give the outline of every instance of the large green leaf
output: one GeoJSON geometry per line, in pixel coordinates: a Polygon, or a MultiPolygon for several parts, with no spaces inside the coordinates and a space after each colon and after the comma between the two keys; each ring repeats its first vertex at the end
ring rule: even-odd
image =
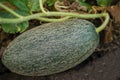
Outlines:
{"type": "Polygon", "coordinates": [[[15,6],[21,11],[22,11],[26,12],[30,14],[32,11],[36,11],[40,10],[39,7],[39,0],[6,0],[15,6]]]}
{"type": "MultiPolygon", "coordinates": [[[[14,33],[21,32],[25,31],[28,27],[29,25],[28,21],[25,22],[13,24],[12,23],[6,24],[8,23],[1,24],[1,27],[5,32],[10,33],[14,33]]],[[[13,15],[7,12],[0,12],[0,17],[5,18],[15,18],[13,15]]],[[[16,12],[18,12],[17,10],[16,12]]]]}
{"type": "Polygon", "coordinates": [[[108,6],[114,1],[112,0],[96,0],[98,5],[101,6],[108,6]]]}
{"type": "Polygon", "coordinates": [[[20,32],[20,33],[26,30],[28,26],[28,22],[21,22],[23,23],[10,24],[1,24],[2,29],[6,32],[9,33],[15,33],[20,32]]]}
{"type": "MultiPolygon", "coordinates": [[[[39,0],[3,0],[5,1],[9,2],[10,4],[15,6],[16,7],[16,11],[15,9],[14,11],[21,15],[25,16],[29,15],[34,11],[38,11],[39,9],[39,0]]],[[[5,23],[7,24],[3,23],[5,24],[1,24],[1,27],[5,32],[12,33],[22,32],[26,30],[29,24],[27,20],[26,22],[11,24],[13,23],[9,24],[5,23]]],[[[3,12],[2,10],[0,13],[0,17],[5,18],[10,18],[8,19],[13,18],[17,18],[15,16],[10,13],[6,11],[3,12]]],[[[4,1],[2,0],[3,1],[0,0],[0,2],[4,1]]]]}

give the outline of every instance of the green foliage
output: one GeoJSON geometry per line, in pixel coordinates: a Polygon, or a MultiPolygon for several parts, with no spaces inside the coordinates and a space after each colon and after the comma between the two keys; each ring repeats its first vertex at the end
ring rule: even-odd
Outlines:
{"type": "Polygon", "coordinates": [[[0,0],[0,2],[3,2],[5,0],[0,0]]]}
{"type": "Polygon", "coordinates": [[[0,24],[2,25],[2,29],[6,32],[10,33],[23,32],[28,26],[28,22],[27,21],[25,22],[13,24],[0,24]]]}
{"type": "Polygon", "coordinates": [[[39,5],[39,0],[27,0],[29,1],[28,5],[29,9],[33,12],[35,11],[39,11],[40,10],[39,5]]]}
{"type": "MultiPolygon", "coordinates": [[[[12,33],[22,32],[26,30],[29,25],[28,21],[32,19],[36,19],[37,17],[37,20],[40,16],[41,14],[41,17],[48,17],[48,15],[44,16],[46,15],[43,16],[44,13],[40,13],[39,15],[35,15],[32,13],[40,11],[39,0],[0,0],[0,23],[1,21],[0,25],[0,29],[1,27],[5,32],[12,33]],[[8,4],[9,6],[9,4],[14,6],[15,9],[8,9],[13,7],[10,7],[8,8],[1,4],[3,2],[7,2],[8,4]],[[6,9],[8,11],[5,11],[6,9]],[[3,9],[1,9],[2,7],[3,9]],[[4,8],[5,10],[3,10],[4,8]],[[24,18],[25,16],[25,20],[24,18]]],[[[86,4],[86,0],[77,0],[75,1],[79,1],[80,5],[82,6],[86,6],[88,10],[91,9],[91,5],[87,3],[86,4]]],[[[65,15],[62,15],[66,13],[62,12],[64,13],[54,12],[54,15],[53,14],[52,12],[49,12],[49,16],[51,16],[52,14],[52,16],[56,15],[56,13],[58,17],[59,16],[61,15],[67,17],[71,14],[68,13],[65,15]]],[[[54,3],[58,0],[44,0],[43,3],[45,2],[48,6],[52,6],[53,8],[54,3]]],[[[72,16],[77,17],[73,15],[76,15],[79,17],[82,17],[77,14],[73,13],[73,14],[71,12],[72,16]]],[[[48,19],[43,19],[41,20],[50,22],[50,20],[48,19]]],[[[99,5],[103,4],[100,1],[98,2],[99,1],[97,0],[98,3],[100,3],[99,5]]],[[[103,15],[101,14],[102,15],[97,15],[99,16],[103,15]]],[[[40,0],[41,2],[42,4],[42,1],[40,0]]],[[[8,5],[6,4],[5,4],[6,6],[8,5]]],[[[85,14],[84,18],[86,16],[85,14]]],[[[72,1],[74,0],[69,0],[72,1]]],[[[95,16],[97,17],[96,14],[95,16]]],[[[55,21],[54,18],[53,20],[55,21]]]]}
{"type": "MultiPolygon", "coordinates": [[[[13,24],[12,23],[8,24],[4,23],[4,25],[2,22],[1,27],[5,32],[9,33],[13,33],[22,32],[26,30],[29,25],[28,21],[25,22],[13,24]]],[[[0,17],[9,18],[15,18],[13,15],[7,12],[0,12],[0,17]]],[[[20,11],[15,11],[18,12],[20,11]]]]}
{"type": "Polygon", "coordinates": [[[112,0],[96,0],[98,5],[101,6],[108,6],[114,1],[112,0]]]}
{"type": "MultiPolygon", "coordinates": [[[[16,11],[15,9],[14,11],[23,16],[26,16],[32,14],[34,12],[36,12],[40,10],[39,5],[39,0],[0,0],[0,2],[4,2],[4,1],[8,2],[12,5],[16,7],[16,11]]],[[[27,22],[12,24],[1,24],[1,27],[5,32],[12,33],[22,32],[26,30],[29,25],[28,26],[28,21],[25,21],[27,22]]],[[[12,15],[13,14],[7,12],[7,11],[2,12],[1,10],[0,13],[0,17],[5,18],[16,18],[16,17],[12,15]]],[[[46,2],[48,5],[49,6],[53,6],[56,1],[57,0],[46,0],[46,2]]]]}
{"type": "Polygon", "coordinates": [[[75,0],[80,3],[81,6],[84,6],[89,10],[87,11],[91,10],[92,6],[91,8],[91,5],[85,2],[87,0],[75,0]]]}
{"type": "MultiPolygon", "coordinates": [[[[101,6],[110,6],[113,1],[114,0],[96,0],[98,5],[101,6]]],[[[82,6],[87,6],[85,7],[90,8],[90,6],[87,2],[86,4],[86,0],[75,0],[78,1],[82,4],[84,5],[82,6]]]]}
{"type": "Polygon", "coordinates": [[[53,6],[54,4],[57,0],[46,0],[46,2],[48,5],[49,6],[53,6]]]}
{"type": "Polygon", "coordinates": [[[17,7],[18,9],[27,13],[30,13],[34,11],[38,11],[39,9],[39,0],[6,0],[17,7]]]}
{"type": "MultiPolygon", "coordinates": [[[[14,11],[16,12],[23,16],[26,16],[32,14],[32,12],[40,10],[39,7],[39,0],[3,0],[6,1],[15,6],[16,7],[18,8],[14,11]]],[[[29,25],[28,21],[25,22],[13,24],[1,24],[1,28],[6,32],[9,33],[13,33],[22,32],[26,30],[29,25]]],[[[9,13],[6,11],[3,12],[2,10],[0,13],[0,17],[5,18],[17,18],[14,16],[10,13],[9,13]]]]}

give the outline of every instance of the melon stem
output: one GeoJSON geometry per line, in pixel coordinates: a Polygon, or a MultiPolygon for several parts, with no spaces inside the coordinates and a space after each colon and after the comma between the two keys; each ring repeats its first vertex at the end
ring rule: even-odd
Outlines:
{"type": "Polygon", "coordinates": [[[108,13],[106,13],[105,15],[104,13],[105,20],[102,24],[102,25],[97,28],[96,29],[97,34],[98,33],[102,31],[107,25],[109,22],[110,17],[108,13]]]}

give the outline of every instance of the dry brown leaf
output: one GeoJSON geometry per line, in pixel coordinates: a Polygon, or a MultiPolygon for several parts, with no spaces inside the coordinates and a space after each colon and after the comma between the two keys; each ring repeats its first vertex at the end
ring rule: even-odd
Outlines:
{"type": "Polygon", "coordinates": [[[119,23],[120,25],[120,6],[112,6],[107,8],[108,12],[112,15],[113,18],[115,23],[119,23]]]}

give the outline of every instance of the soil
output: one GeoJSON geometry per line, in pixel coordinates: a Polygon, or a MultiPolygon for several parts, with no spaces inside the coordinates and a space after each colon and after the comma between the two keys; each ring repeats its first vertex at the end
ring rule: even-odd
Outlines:
{"type": "MultiPolygon", "coordinates": [[[[110,14],[111,15],[111,19],[109,24],[105,30],[101,32],[101,39],[100,43],[94,53],[86,60],[80,64],[73,68],[66,71],[60,73],[47,76],[41,77],[33,77],[23,76],[13,73],[6,68],[2,63],[0,59],[0,80],[120,80],[120,7],[119,2],[118,4],[107,8],[107,10],[110,14]]],[[[15,37],[19,35],[20,34],[10,34],[3,32],[5,31],[0,30],[0,56],[1,58],[2,54],[7,46],[15,37]]],[[[35,26],[39,25],[40,23],[33,20],[34,21],[30,21],[30,26],[34,27],[35,26]]],[[[95,24],[100,23],[102,23],[98,21],[100,20],[96,20],[95,24]]]]}

